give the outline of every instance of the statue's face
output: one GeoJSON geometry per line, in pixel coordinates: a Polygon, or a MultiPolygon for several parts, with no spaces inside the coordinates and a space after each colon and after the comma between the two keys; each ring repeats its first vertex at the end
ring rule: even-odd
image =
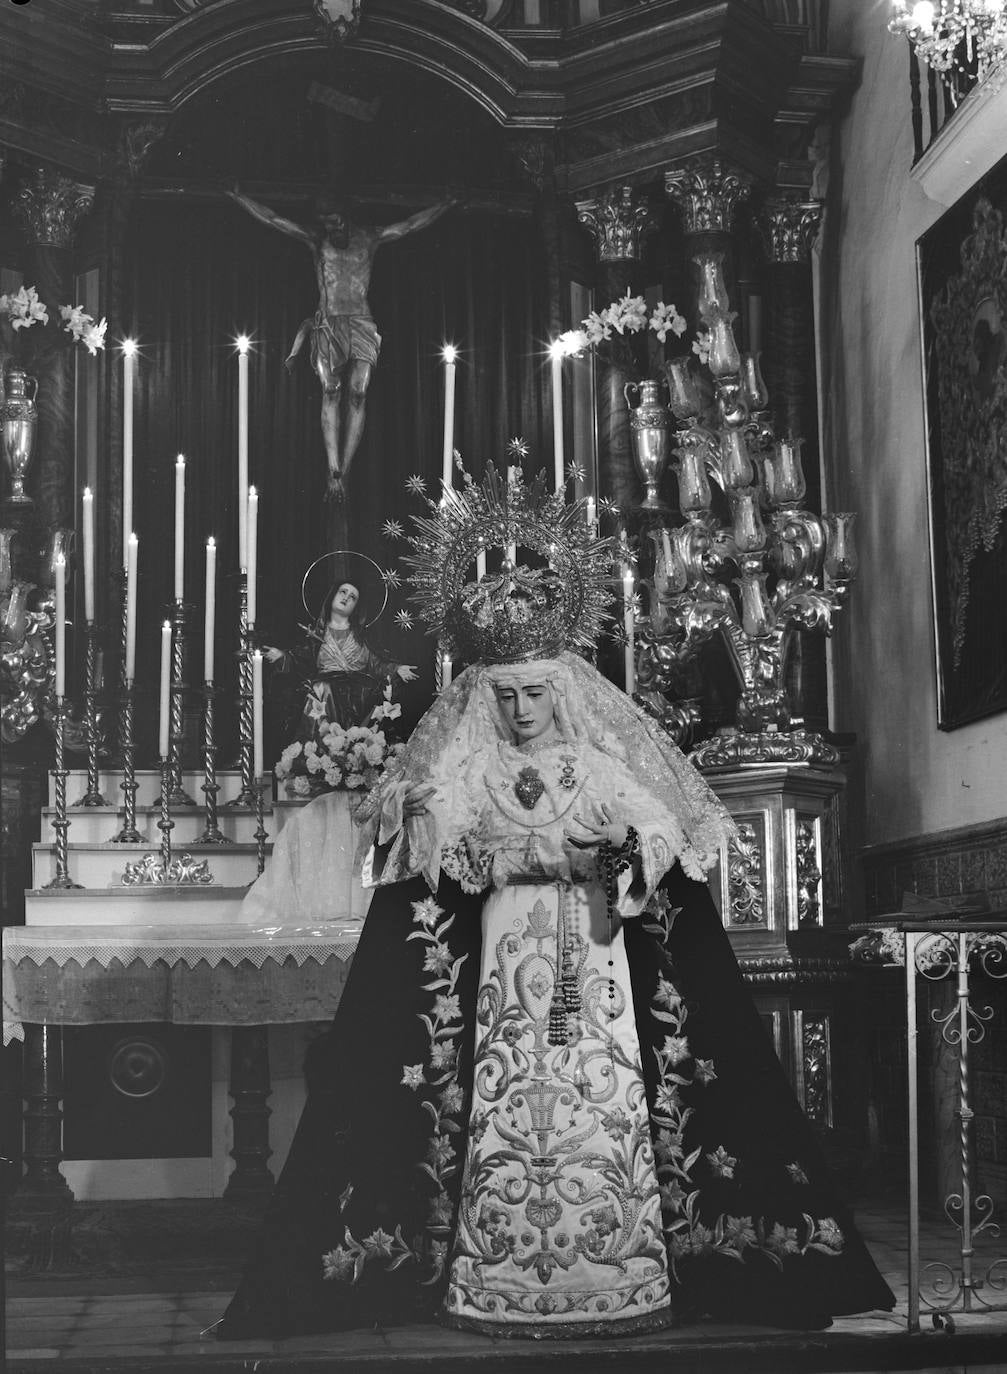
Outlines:
{"type": "Polygon", "coordinates": [[[556,733],[553,701],[548,686],[544,683],[531,681],[513,686],[502,686],[497,689],[497,700],[504,720],[517,744],[537,739],[547,739],[556,733]]]}
{"type": "Polygon", "coordinates": [[[359,590],[352,583],[343,583],[336,590],[331,605],[331,611],[343,616],[349,616],[355,609],[359,601],[359,590]]]}
{"type": "Polygon", "coordinates": [[[349,221],[347,215],[338,211],[329,211],[322,216],[322,223],[326,236],[334,243],[340,246],[345,246],[349,237],[349,221]]]}

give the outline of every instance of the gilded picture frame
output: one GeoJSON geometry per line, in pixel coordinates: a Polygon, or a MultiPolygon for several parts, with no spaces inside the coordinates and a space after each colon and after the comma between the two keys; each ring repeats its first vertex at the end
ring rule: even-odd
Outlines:
{"type": "Polygon", "coordinates": [[[930,536],[939,728],[949,731],[1007,709],[1007,162],[1006,158],[937,221],[917,242],[917,253],[926,414],[930,536]]]}

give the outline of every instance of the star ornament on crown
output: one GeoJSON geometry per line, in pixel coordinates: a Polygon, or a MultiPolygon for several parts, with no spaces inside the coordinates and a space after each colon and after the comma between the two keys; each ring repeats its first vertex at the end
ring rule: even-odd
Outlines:
{"type": "Polygon", "coordinates": [[[413,517],[414,533],[406,538],[414,552],[403,560],[413,570],[407,579],[414,591],[411,597],[430,634],[438,637],[452,656],[466,662],[504,663],[551,657],[565,649],[591,650],[610,615],[613,543],[589,526],[587,501],[565,502],[563,494],[549,491],[542,471],[527,483],[519,467],[502,470],[490,464],[480,484],[464,471],[462,487],[444,489],[439,500],[426,498],[431,515],[413,517]],[[477,577],[478,557],[496,549],[504,553],[500,569],[477,577]]]}

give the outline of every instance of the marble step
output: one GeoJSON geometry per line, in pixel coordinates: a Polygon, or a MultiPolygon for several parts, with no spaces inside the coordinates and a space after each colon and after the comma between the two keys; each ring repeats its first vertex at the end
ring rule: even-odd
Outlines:
{"type": "MultiPolygon", "coordinates": [[[[123,829],[124,813],[121,807],[110,806],[89,808],[69,807],[67,813],[69,823],[68,840],[76,845],[109,843],[123,829]]],[[[218,811],[218,828],[231,841],[254,844],[257,825],[255,813],[244,808],[230,809],[223,808],[218,811]]],[[[196,843],[206,826],[205,810],[198,806],[172,809],[171,816],[174,826],[172,837],[174,845],[196,843]]],[[[159,807],[136,807],[136,827],[148,845],[159,846],[161,835],[156,825],[161,815],[159,807]]],[[[267,805],[264,809],[264,827],[271,837],[278,832],[283,819],[290,814],[288,809],[277,810],[267,805]]],[[[43,843],[53,843],[52,825],[56,815],[55,807],[43,807],[40,837],[43,843]]]]}
{"type": "MultiPolygon", "coordinates": [[[[136,801],[138,806],[152,806],[160,794],[160,769],[137,769],[134,776],[138,786],[136,801]]],[[[120,805],[122,798],[121,786],[122,773],[118,770],[104,768],[98,771],[99,792],[110,805],[120,805]]],[[[220,789],[217,795],[218,807],[239,795],[241,788],[240,772],[236,769],[224,768],[216,771],[216,780],[220,789]]],[[[70,808],[87,792],[87,769],[68,769],[67,784],[67,803],[70,808]]],[[[182,786],[194,803],[202,805],[204,798],[201,789],[204,779],[203,769],[184,769],[182,773],[182,786]]],[[[54,777],[50,771],[48,800],[50,805],[55,804],[54,777]]],[[[267,782],[265,801],[271,801],[272,779],[267,782]]]]}
{"type": "MultiPolygon", "coordinates": [[[[227,887],[214,884],[206,887],[168,886],[123,887],[100,889],[31,889],[26,892],[25,920],[27,925],[87,926],[121,924],[162,925],[207,925],[241,922],[240,907],[247,890],[247,886],[227,887]]],[[[256,925],[257,918],[247,922],[256,925]]]]}
{"type": "MultiPolygon", "coordinates": [[[[77,844],[70,842],[68,846],[67,866],[70,879],[86,889],[119,888],[125,865],[139,861],[146,854],[159,852],[158,844],[77,844]]],[[[201,861],[206,859],[216,887],[236,887],[253,882],[257,876],[257,853],[255,844],[221,846],[194,844],[172,845],[174,855],[186,853],[201,861]]],[[[56,860],[53,846],[48,843],[35,843],[32,852],[33,888],[37,890],[45,888],[56,874],[56,860]]],[[[266,843],[267,862],[272,846],[266,843]]]]}

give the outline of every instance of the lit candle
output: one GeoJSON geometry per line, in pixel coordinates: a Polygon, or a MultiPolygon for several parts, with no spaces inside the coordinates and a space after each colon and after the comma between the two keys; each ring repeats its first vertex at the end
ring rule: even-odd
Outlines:
{"type": "Polygon", "coordinates": [[[184,600],[184,519],[185,497],[185,457],[180,453],[176,459],[175,480],[175,534],[174,557],[174,600],[179,601],[184,600]]]}
{"type": "Polygon", "coordinates": [[[167,759],[169,755],[170,725],[170,687],[172,644],[172,631],[171,622],[166,620],[162,623],[161,640],[160,686],[159,697],[159,755],[161,759],[167,759]]]}
{"type": "Polygon", "coordinates": [[[253,772],[256,779],[262,778],[264,772],[263,755],[263,698],[262,653],[256,648],[252,656],[253,731],[253,772]]]}
{"type": "Polygon", "coordinates": [[[442,358],[445,366],[444,381],[444,413],[442,482],[445,488],[452,487],[454,440],[454,417],[457,349],[452,344],[445,344],[442,350],[442,358]]]}
{"type": "Polygon", "coordinates": [[[127,543],[126,581],[126,640],[125,677],[128,684],[132,684],[135,676],[137,589],[138,541],[136,533],[130,533],[127,543]]]}
{"type": "Polygon", "coordinates": [[[95,617],[95,559],[94,536],[94,510],[93,493],[89,487],[84,488],[82,506],[84,581],[84,601],[85,619],[88,624],[93,624],[95,617]]]}
{"type": "Polygon", "coordinates": [[[623,576],[624,622],[626,639],[625,656],[625,685],[627,694],[632,695],[635,690],[635,620],[633,606],[634,579],[632,570],[627,564],[623,576]]]}
{"type": "Polygon", "coordinates": [[[565,349],[560,340],[555,340],[550,346],[554,460],[554,478],[555,490],[558,494],[564,490],[564,426],[562,384],[563,380],[562,363],[565,349]]]}
{"type": "Polygon", "coordinates": [[[244,572],[247,568],[247,511],[248,489],[248,372],[250,339],[242,334],[236,341],[238,356],[238,483],[237,498],[239,521],[239,569],[244,572]]]}
{"type": "Polygon", "coordinates": [[[586,519],[589,532],[594,536],[597,532],[597,517],[596,502],[593,496],[586,497],[586,519]]]}
{"type": "Polygon", "coordinates": [[[214,669],[215,592],[216,546],[214,537],[207,539],[206,550],[205,597],[204,645],[204,683],[209,684],[213,683],[214,669]]]}
{"type": "Polygon", "coordinates": [[[125,339],[122,344],[123,364],[123,474],[122,505],[123,553],[123,569],[128,567],[128,543],[133,527],[133,424],[134,384],[137,346],[133,339],[125,339]]]}
{"type": "Polygon", "coordinates": [[[246,522],[247,540],[247,622],[249,630],[255,628],[257,605],[256,596],[257,558],[257,524],[258,496],[256,487],[252,486],[248,489],[246,522]]]}
{"type": "Polygon", "coordinates": [[[452,660],[450,654],[446,653],[442,653],[441,674],[441,691],[445,690],[451,683],[452,679],[452,660]]]}
{"type": "Polygon", "coordinates": [[[54,560],[55,585],[55,653],[54,676],[55,695],[61,701],[65,695],[65,635],[66,621],[65,598],[65,558],[61,555],[54,560]]]}

